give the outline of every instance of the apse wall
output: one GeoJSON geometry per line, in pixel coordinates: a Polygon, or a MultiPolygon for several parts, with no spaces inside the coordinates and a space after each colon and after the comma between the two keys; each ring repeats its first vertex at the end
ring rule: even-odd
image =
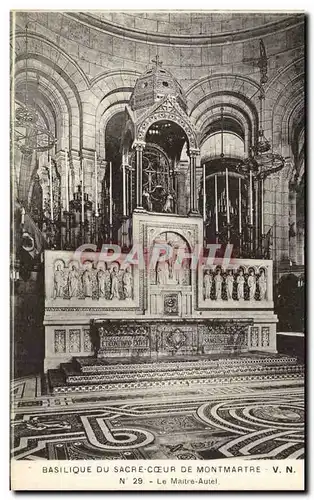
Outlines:
{"type": "MultiPolygon", "coordinates": [[[[79,151],[92,164],[94,151],[105,159],[105,126],[115,113],[123,111],[130,98],[136,80],[147,68],[157,53],[164,66],[181,84],[186,93],[190,118],[200,133],[201,140],[205,141],[209,123],[214,120],[222,103],[233,118],[239,121],[245,133],[246,155],[252,143],[256,142],[259,128],[259,89],[260,69],[257,64],[260,53],[259,40],[263,38],[268,58],[268,80],[265,86],[266,95],[264,117],[265,137],[271,141],[275,151],[290,159],[283,171],[265,182],[265,226],[267,231],[276,225],[274,256],[279,260],[289,255],[289,183],[296,173],[302,178],[302,166],[295,151],[300,149],[304,118],[304,14],[288,13],[237,13],[137,12],[70,12],[17,12],[14,17],[16,25],[16,35],[14,40],[16,89],[25,81],[25,23],[29,27],[28,54],[29,76],[46,120],[56,128],[58,141],[55,153],[59,152],[60,162],[64,161],[62,155],[65,147],[71,150],[74,163],[79,165],[79,151]]],[[[20,170],[19,193],[24,200],[30,190],[31,166],[25,160],[20,170]]]]}
{"type": "MultiPolygon", "coordinates": [[[[283,68],[289,61],[301,57],[304,53],[303,15],[250,13],[244,15],[240,13],[153,13],[130,13],[111,12],[96,12],[88,13],[28,12],[27,17],[30,24],[30,30],[56,43],[74,59],[89,79],[97,77],[105,71],[116,69],[127,69],[143,72],[154,56],[158,53],[163,63],[183,85],[186,90],[199,79],[215,73],[231,73],[249,76],[258,82],[259,72],[256,61],[259,55],[259,38],[263,38],[269,58],[269,79],[275,76],[279,68],[283,68]]],[[[16,13],[16,25],[24,30],[26,18],[25,12],[16,13]]],[[[45,54],[54,60],[55,53],[45,54]]],[[[36,45],[40,50],[40,41],[36,45]]],[[[30,48],[35,44],[30,41],[30,48]]],[[[295,75],[299,72],[296,66],[295,75]]]]}

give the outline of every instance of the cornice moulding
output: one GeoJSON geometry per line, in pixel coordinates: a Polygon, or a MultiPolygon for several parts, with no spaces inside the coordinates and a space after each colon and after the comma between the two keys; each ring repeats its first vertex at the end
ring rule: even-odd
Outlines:
{"type": "Polygon", "coordinates": [[[233,42],[238,42],[254,38],[258,38],[296,26],[304,22],[304,15],[300,14],[287,17],[278,21],[273,22],[254,28],[250,28],[229,32],[213,34],[184,35],[157,33],[152,33],[142,30],[121,26],[108,21],[101,20],[90,14],[78,12],[65,12],[64,15],[85,25],[106,33],[134,41],[160,45],[193,46],[201,46],[216,45],[233,42]]]}

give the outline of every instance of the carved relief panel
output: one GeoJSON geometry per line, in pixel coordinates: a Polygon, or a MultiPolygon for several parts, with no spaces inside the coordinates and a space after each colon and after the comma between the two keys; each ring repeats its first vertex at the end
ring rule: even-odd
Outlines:
{"type": "Polygon", "coordinates": [[[200,268],[199,277],[200,281],[199,288],[199,303],[201,307],[205,306],[207,308],[217,307],[250,308],[261,308],[265,303],[272,305],[272,261],[240,260],[234,260],[229,266],[223,267],[221,264],[208,266],[205,264],[200,268]]]}
{"type": "Polygon", "coordinates": [[[122,261],[106,262],[101,260],[93,259],[84,261],[75,259],[75,255],[71,252],[57,251],[45,251],[46,295],[46,307],[83,307],[86,302],[92,307],[95,306],[122,308],[134,307],[136,299],[138,299],[138,278],[131,264],[124,265],[122,261]]]}

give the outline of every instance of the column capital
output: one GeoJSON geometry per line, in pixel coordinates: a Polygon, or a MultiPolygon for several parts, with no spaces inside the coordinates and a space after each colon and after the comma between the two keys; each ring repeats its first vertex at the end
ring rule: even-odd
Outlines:
{"type": "Polygon", "coordinates": [[[132,149],[138,150],[139,151],[143,151],[143,150],[145,147],[146,146],[146,142],[145,141],[135,140],[132,145],[132,149]]]}
{"type": "Polygon", "coordinates": [[[200,150],[195,148],[190,148],[188,152],[188,156],[191,157],[195,157],[200,155],[200,150]]]}

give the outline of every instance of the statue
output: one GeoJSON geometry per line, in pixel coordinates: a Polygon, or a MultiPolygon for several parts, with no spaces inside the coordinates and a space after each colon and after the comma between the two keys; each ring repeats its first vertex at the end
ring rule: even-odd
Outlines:
{"type": "Polygon", "coordinates": [[[119,277],[116,269],[115,266],[112,270],[111,275],[111,292],[110,299],[116,298],[119,299],[119,277]]]}
{"type": "Polygon", "coordinates": [[[62,271],[60,263],[59,265],[58,263],[57,268],[54,274],[54,298],[63,297],[64,279],[64,272],[62,271]]]}
{"type": "Polygon", "coordinates": [[[109,299],[111,295],[111,276],[110,271],[109,269],[105,269],[104,274],[104,279],[105,295],[106,299],[109,299]]]}
{"type": "Polygon", "coordinates": [[[128,269],[127,267],[123,276],[123,288],[124,294],[126,299],[132,299],[133,297],[133,278],[131,272],[131,270],[128,266],[128,269]]]}
{"type": "Polygon", "coordinates": [[[167,261],[163,262],[158,262],[157,267],[157,284],[163,285],[167,284],[169,276],[169,266],[167,261]]]}
{"type": "Polygon", "coordinates": [[[264,269],[261,269],[260,271],[260,275],[258,279],[258,282],[260,294],[260,301],[265,300],[266,296],[267,288],[267,283],[264,269]]]}
{"type": "Polygon", "coordinates": [[[165,204],[163,210],[163,212],[168,213],[173,213],[173,196],[169,193],[167,196],[165,204]]]}
{"type": "Polygon", "coordinates": [[[228,300],[233,300],[233,291],[234,279],[233,275],[232,270],[229,270],[226,278],[227,292],[227,296],[228,300]]]}
{"type": "Polygon", "coordinates": [[[76,265],[72,265],[70,272],[69,270],[68,279],[68,285],[70,299],[72,297],[77,297],[79,293],[79,272],[75,266],[76,265]]]}
{"type": "Polygon", "coordinates": [[[222,290],[222,283],[223,279],[221,275],[221,270],[219,267],[217,270],[217,273],[215,277],[215,282],[216,296],[216,300],[221,300],[222,290]]]}
{"type": "Polygon", "coordinates": [[[92,284],[93,280],[91,272],[88,268],[84,272],[82,277],[83,293],[85,297],[92,297],[92,284]]]}
{"type": "Polygon", "coordinates": [[[243,300],[244,298],[244,286],[245,280],[244,276],[243,271],[244,270],[240,269],[239,274],[237,278],[237,292],[238,300],[243,300]]]}
{"type": "Polygon", "coordinates": [[[204,300],[209,299],[210,299],[211,290],[212,284],[212,276],[209,271],[210,270],[205,270],[204,279],[203,278],[204,292],[204,300]]]}
{"type": "Polygon", "coordinates": [[[98,285],[99,297],[105,297],[106,293],[106,285],[105,280],[106,282],[106,276],[105,272],[102,268],[98,271],[97,275],[98,285]]]}
{"type": "Polygon", "coordinates": [[[248,278],[249,296],[249,301],[254,300],[255,296],[256,288],[256,278],[253,270],[250,270],[250,273],[248,278]]]}
{"type": "Polygon", "coordinates": [[[152,203],[151,201],[149,192],[147,190],[143,190],[142,197],[143,195],[143,208],[148,211],[152,211],[152,203]]]}

